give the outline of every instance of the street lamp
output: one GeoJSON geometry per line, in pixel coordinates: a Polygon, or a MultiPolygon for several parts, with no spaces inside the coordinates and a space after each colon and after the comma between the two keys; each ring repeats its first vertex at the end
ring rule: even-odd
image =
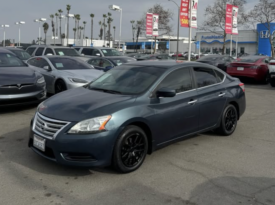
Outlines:
{"type": "Polygon", "coordinates": [[[170,1],[174,3],[175,3],[178,8],[178,21],[177,36],[177,51],[176,60],[178,60],[179,50],[179,26],[180,12],[180,6],[173,0],[167,0],[170,1]]]}
{"type": "Polygon", "coordinates": [[[10,26],[8,25],[1,25],[2,28],[4,28],[4,38],[3,47],[5,47],[5,28],[8,28],[10,26]]]}
{"type": "Polygon", "coordinates": [[[20,46],[20,26],[21,24],[25,24],[25,22],[24,21],[21,21],[14,23],[19,26],[19,33],[18,46],[20,46]]]}
{"type": "Polygon", "coordinates": [[[65,36],[67,39],[67,47],[69,44],[69,31],[67,27],[69,25],[67,25],[69,21],[69,18],[73,18],[76,16],[73,14],[67,14],[66,16],[66,20],[65,29],[66,27],[65,32],[65,36]]]}
{"type": "Polygon", "coordinates": [[[121,12],[120,19],[120,34],[119,37],[120,35],[119,40],[119,49],[120,51],[121,37],[121,33],[122,19],[122,8],[118,6],[114,5],[110,5],[109,8],[111,10],[116,11],[120,11],[121,12]]]}
{"type": "Polygon", "coordinates": [[[39,23],[39,45],[40,45],[41,31],[40,25],[41,27],[40,23],[42,22],[46,22],[47,19],[45,18],[39,18],[41,19],[36,19],[33,21],[39,23]]]}

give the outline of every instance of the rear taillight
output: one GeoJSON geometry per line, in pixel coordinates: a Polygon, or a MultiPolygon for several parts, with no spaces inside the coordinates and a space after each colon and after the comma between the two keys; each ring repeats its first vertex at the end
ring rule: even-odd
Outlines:
{"type": "Polygon", "coordinates": [[[239,85],[243,91],[244,93],[245,91],[245,87],[244,83],[240,83],[239,85]]]}

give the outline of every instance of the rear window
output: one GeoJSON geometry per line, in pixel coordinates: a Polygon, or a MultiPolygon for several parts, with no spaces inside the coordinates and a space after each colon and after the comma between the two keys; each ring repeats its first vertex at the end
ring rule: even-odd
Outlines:
{"type": "Polygon", "coordinates": [[[62,58],[49,58],[49,59],[54,66],[57,70],[73,70],[88,69],[92,69],[92,67],[90,65],[83,61],[75,59],[68,58],[64,58],[60,57],[62,58]]]}
{"type": "Polygon", "coordinates": [[[54,49],[56,53],[56,55],[65,56],[80,56],[80,55],[75,49],[65,48],[57,48],[55,49],[54,49]]]}
{"type": "Polygon", "coordinates": [[[250,63],[254,63],[261,59],[263,59],[263,57],[243,57],[245,58],[240,58],[238,62],[250,63]]]}
{"type": "Polygon", "coordinates": [[[29,60],[27,59],[31,58],[30,54],[23,50],[14,50],[12,51],[19,59],[24,60],[29,60]]]}
{"type": "Polygon", "coordinates": [[[215,61],[220,60],[224,57],[222,56],[203,56],[205,57],[201,57],[198,61],[215,61]]]}

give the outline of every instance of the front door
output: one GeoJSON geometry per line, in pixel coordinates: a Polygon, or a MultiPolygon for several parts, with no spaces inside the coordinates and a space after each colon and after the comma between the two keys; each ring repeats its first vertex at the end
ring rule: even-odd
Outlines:
{"type": "Polygon", "coordinates": [[[158,122],[156,126],[157,134],[157,144],[159,145],[163,143],[168,142],[194,132],[198,129],[199,108],[197,102],[197,92],[194,88],[194,86],[190,68],[181,68],[167,75],[164,79],[158,86],[155,92],[161,88],[167,88],[175,90],[177,94],[175,97],[169,98],[157,98],[155,95],[151,100],[151,106],[155,111],[155,116],[158,122]]]}

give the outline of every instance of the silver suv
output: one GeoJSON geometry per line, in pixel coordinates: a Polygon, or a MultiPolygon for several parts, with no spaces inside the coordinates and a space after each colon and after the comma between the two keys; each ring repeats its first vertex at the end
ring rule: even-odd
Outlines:
{"type": "Polygon", "coordinates": [[[54,46],[38,45],[34,45],[27,48],[26,51],[27,52],[32,56],[39,56],[50,55],[67,56],[81,56],[74,48],[58,46],[54,46]]]}
{"type": "Polygon", "coordinates": [[[122,56],[123,54],[115,49],[107,47],[74,47],[74,49],[78,51],[80,54],[90,56],[109,57],[112,56],[122,56]]]}

